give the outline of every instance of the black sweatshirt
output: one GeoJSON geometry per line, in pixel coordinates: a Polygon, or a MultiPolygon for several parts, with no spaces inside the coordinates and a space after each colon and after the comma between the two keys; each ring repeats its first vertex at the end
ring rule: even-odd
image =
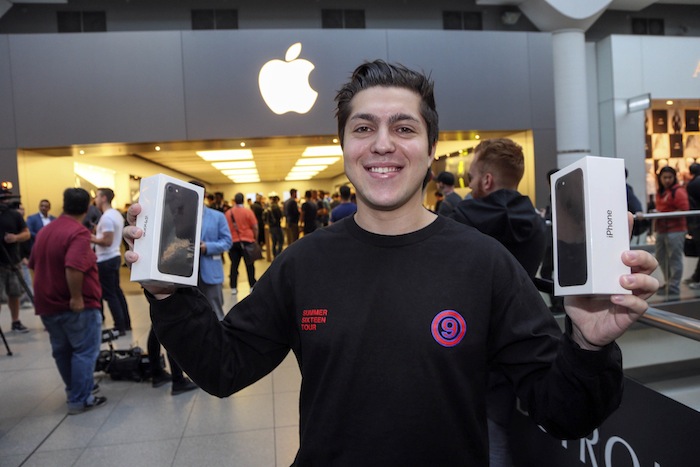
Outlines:
{"type": "Polygon", "coordinates": [[[489,364],[501,365],[533,419],[555,436],[569,438],[584,437],[619,405],[622,389],[621,353],[614,343],[598,352],[582,351],[568,336],[564,337],[525,271],[498,242],[442,216],[425,228],[407,235],[385,236],[365,232],[350,217],[301,239],[276,258],[250,295],[237,304],[220,324],[205,298],[195,289],[185,289],[159,302],[150,297],[151,314],[159,340],[189,375],[206,391],[223,398],[267,375],[284,359],[290,349],[295,353],[303,376],[300,398],[300,448],[294,465],[346,466],[401,465],[488,465],[485,403],[489,364]]]}

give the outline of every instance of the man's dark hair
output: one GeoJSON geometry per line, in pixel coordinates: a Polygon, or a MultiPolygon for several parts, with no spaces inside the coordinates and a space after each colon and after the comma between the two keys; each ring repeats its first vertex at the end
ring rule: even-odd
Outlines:
{"type": "Polygon", "coordinates": [[[696,176],[700,175],[700,164],[696,163],[692,163],[689,168],[689,172],[693,175],[696,176]]]}
{"type": "Polygon", "coordinates": [[[91,196],[87,191],[81,188],[67,188],[63,194],[63,210],[66,214],[73,215],[81,215],[86,213],[91,201],[91,196]]]}
{"type": "Polygon", "coordinates": [[[351,188],[346,185],[344,185],[339,188],[339,193],[342,200],[350,200],[351,194],[351,188]]]}
{"type": "Polygon", "coordinates": [[[312,196],[312,191],[310,190],[306,190],[305,193],[305,198],[311,198],[312,196]]]}
{"type": "Polygon", "coordinates": [[[351,107],[350,102],[356,94],[363,90],[378,86],[403,88],[417,93],[421,98],[420,112],[427,125],[429,147],[433,147],[437,141],[439,132],[438,119],[433,91],[433,83],[428,76],[409,69],[399,64],[389,64],[380,59],[372,62],[366,62],[355,69],[349,82],[344,85],[337,93],[335,100],[337,104],[336,114],[338,125],[338,131],[341,147],[344,143],[344,133],[345,125],[350,115],[351,107]]]}
{"type": "Polygon", "coordinates": [[[239,205],[243,204],[244,200],[244,195],[241,193],[236,193],[234,197],[234,202],[239,205]]]}
{"type": "Polygon", "coordinates": [[[103,193],[101,194],[105,195],[109,203],[111,203],[115,196],[114,192],[112,189],[108,188],[98,188],[97,191],[103,193]]]}

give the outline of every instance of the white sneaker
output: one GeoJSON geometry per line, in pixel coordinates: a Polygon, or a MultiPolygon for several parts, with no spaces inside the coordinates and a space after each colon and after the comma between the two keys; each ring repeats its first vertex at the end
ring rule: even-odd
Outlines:
{"type": "Polygon", "coordinates": [[[237,295],[237,288],[232,288],[231,291],[231,295],[237,295]]]}

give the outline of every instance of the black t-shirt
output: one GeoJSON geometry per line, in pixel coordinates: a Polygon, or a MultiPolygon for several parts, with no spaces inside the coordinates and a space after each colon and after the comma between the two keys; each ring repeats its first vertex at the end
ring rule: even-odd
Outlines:
{"type": "Polygon", "coordinates": [[[6,233],[18,234],[24,230],[27,226],[21,214],[17,211],[4,206],[0,206],[0,244],[4,247],[4,251],[0,248],[0,264],[6,265],[9,264],[17,264],[21,261],[20,248],[20,243],[13,243],[9,244],[4,241],[4,237],[6,233]],[[5,250],[10,258],[9,263],[5,250]]]}
{"type": "Polygon", "coordinates": [[[317,216],[318,208],[316,203],[312,201],[306,201],[302,206],[302,212],[304,224],[304,228],[303,229],[304,233],[309,233],[313,232],[316,228],[316,220],[317,216]]]}

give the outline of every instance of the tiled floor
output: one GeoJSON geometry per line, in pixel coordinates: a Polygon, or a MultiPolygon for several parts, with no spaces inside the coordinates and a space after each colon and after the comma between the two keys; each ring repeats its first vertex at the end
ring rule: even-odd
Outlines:
{"type": "MultiPolygon", "coordinates": [[[[76,416],[67,416],[63,386],[51,355],[48,337],[32,309],[22,310],[21,319],[31,330],[29,334],[18,335],[6,331],[9,327],[9,312],[3,304],[0,321],[14,356],[7,356],[4,348],[0,347],[0,466],[117,466],[132,465],[155,466],[227,465],[246,466],[287,466],[292,463],[298,444],[298,404],[300,377],[294,358],[290,355],[272,374],[228,399],[218,399],[200,390],[171,397],[169,385],[155,389],[148,383],[114,381],[97,373],[102,393],[108,398],[107,406],[76,416]]],[[[700,343],[639,325],[627,333],[620,342],[625,358],[626,369],[668,361],[700,358],[700,343]]],[[[138,345],[145,349],[150,325],[146,301],[136,284],[129,283],[126,268],[122,280],[130,307],[134,331],[114,342],[118,349],[138,345]]],[[[697,377],[656,383],[655,388],[700,411],[700,381],[697,377]]],[[[245,273],[241,268],[238,299],[249,293],[245,273]]],[[[226,307],[235,303],[229,289],[225,288],[226,307]]],[[[259,276],[268,263],[259,260],[256,265],[259,276]]],[[[683,298],[692,298],[694,292],[683,286],[683,298]]],[[[694,268],[696,260],[689,260],[686,269],[694,268]]],[[[650,302],[659,303],[662,298],[654,297],[650,302]]],[[[112,323],[107,312],[107,325],[112,323]]]]}
{"type": "MultiPolygon", "coordinates": [[[[9,312],[3,304],[0,323],[14,355],[8,357],[4,347],[0,347],[0,466],[112,466],[121,467],[127,465],[160,466],[225,465],[270,467],[291,465],[298,447],[298,406],[300,375],[292,354],[271,374],[252,386],[226,399],[219,399],[199,390],[175,396],[170,395],[170,384],[154,390],[149,383],[114,381],[102,373],[96,373],[102,394],[109,399],[105,406],[77,416],[67,416],[63,385],[52,358],[48,336],[32,309],[21,310],[21,319],[32,331],[26,334],[9,333],[9,312]]],[[[150,325],[146,300],[136,285],[126,283],[123,275],[123,283],[130,309],[133,331],[115,341],[116,349],[137,345],[145,349],[150,325]]],[[[245,270],[241,270],[238,299],[248,294],[245,270]]],[[[224,291],[227,308],[232,305],[234,298],[227,287],[224,291]]],[[[259,260],[256,265],[259,275],[268,263],[259,260]]],[[[112,323],[107,311],[107,325],[112,323]]]]}

